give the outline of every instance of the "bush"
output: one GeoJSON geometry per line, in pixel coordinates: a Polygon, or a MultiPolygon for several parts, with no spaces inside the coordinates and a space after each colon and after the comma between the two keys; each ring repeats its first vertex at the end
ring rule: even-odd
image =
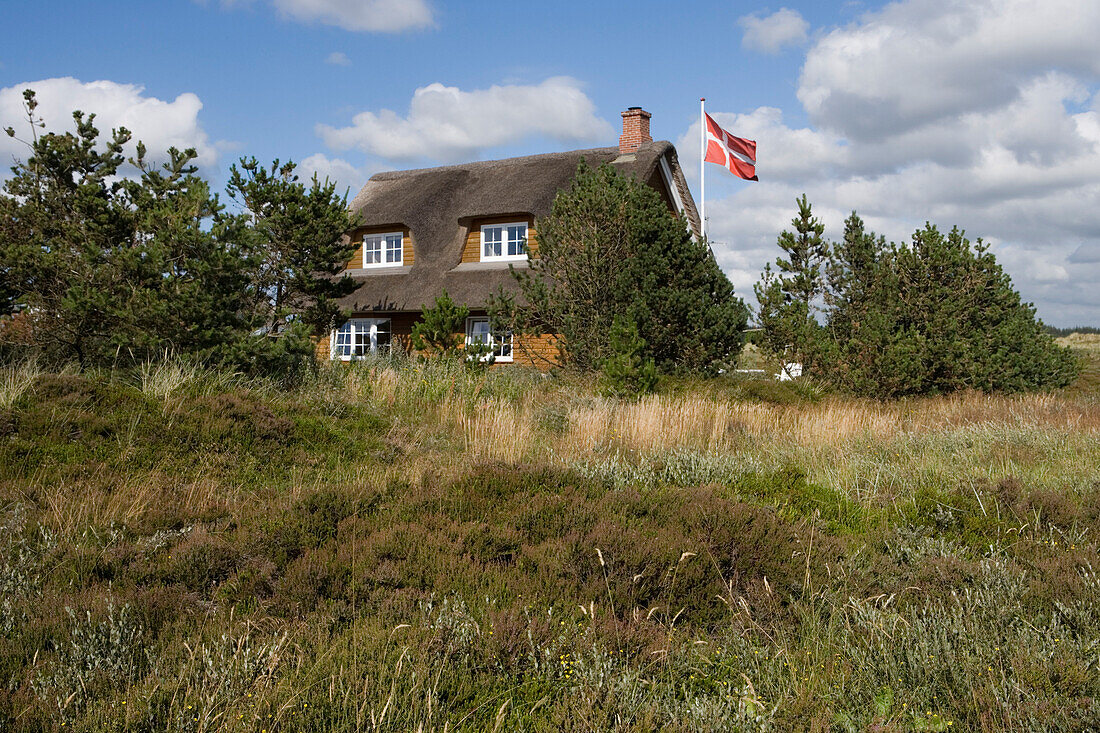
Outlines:
{"type": "Polygon", "coordinates": [[[412,327],[411,340],[414,349],[445,357],[455,355],[460,351],[466,320],[469,315],[469,307],[456,305],[445,291],[437,298],[433,307],[422,306],[421,320],[412,327]]]}
{"type": "Polygon", "coordinates": [[[605,392],[611,396],[635,398],[655,391],[657,383],[657,371],[652,358],[644,357],[645,340],[640,337],[637,327],[633,320],[623,316],[616,316],[610,332],[610,355],[603,364],[602,371],[606,387],[605,392]]]}

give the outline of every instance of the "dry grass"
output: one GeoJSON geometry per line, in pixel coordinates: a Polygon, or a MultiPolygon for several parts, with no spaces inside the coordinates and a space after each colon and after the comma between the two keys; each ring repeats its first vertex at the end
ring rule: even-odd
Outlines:
{"type": "Polygon", "coordinates": [[[1071,348],[1090,351],[1100,351],[1100,334],[1093,334],[1079,333],[1075,332],[1059,338],[1055,339],[1056,343],[1063,346],[1067,346],[1071,348]]]}
{"type": "Polygon", "coordinates": [[[502,399],[492,399],[482,404],[471,414],[464,414],[460,419],[465,440],[465,451],[469,459],[499,461],[511,463],[521,462],[533,447],[533,430],[530,407],[523,405],[517,405],[502,399]]]}
{"type": "Polygon", "coordinates": [[[0,367],[0,408],[10,408],[26,391],[43,372],[36,360],[27,360],[0,367]]]}
{"type": "Polygon", "coordinates": [[[974,393],[885,404],[871,401],[829,399],[814,405],[786,406],[712,399],[701,396],[654,396],[632,403],[597,398],[560,405],[565,429],[557,433],[540,429],[539,416],[546,403],[530,398],[519,403],[496,399],[464,408],[452,402],[441,409],[454,414],[465,445],[463,461],[489,460],[516,463],[552,458],[564,465],[646,465],[685,450],[717,465],[730,461],[776,471],[786,465],[801,465],[813,481],[860,503],[877,505],[913,495],[919,488],[950,489],[959,485],[990,484],[1012,475],[1024,481],[1074,492],[1088,490],[1100,461],[1100,405],[1056,395],[991,396],[974,393]]]}
{"type": "MultiPolygon", "coordinates": [[[[1070,400],[1053,395],[993,396],[974,393],[886,404],[869,401],[831,399],[815,405],[785,406],[708,399],[696,396],[653,396],[635,403],[606,401],[571,407],[568,413],[568,432],[556,447],[560,452],[577,453],[613,443],[633,452],[685,448],[711,451],[743,448],[747,442],[786,443],[809,450],[861,440],[890,441],[965,427],[1037,429],[1065,432],[1100,431],[1100,406],[1070,400]]],[[[530,416],[508,412],[507,420],[529,425],[530,416]]]]}

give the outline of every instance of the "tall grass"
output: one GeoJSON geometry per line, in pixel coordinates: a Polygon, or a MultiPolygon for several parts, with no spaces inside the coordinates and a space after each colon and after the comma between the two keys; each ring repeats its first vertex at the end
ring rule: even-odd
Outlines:
{"type": "Polygon", "coordinates": [[[1011,397],[967,394],[890,403],[843,399],[804,388],[741,382],[667,383],[662,393],[635,402],[606,399],[585,378],[394,357],[323,366],[292,389],[165,361],[124,374],[25,373],[0,415],[0,727],[15,731],[702,730],[1085,730],[1095,726],[1100,686],[1099,539],[1100,404],[1079,390],[1011,397]]]}
{"type": "Polygon", "coordinates": [[[12,407],[15,403],[30,387],[43,372],[34,358],[0,366],[0,408],[6,409],[12,407]]]}

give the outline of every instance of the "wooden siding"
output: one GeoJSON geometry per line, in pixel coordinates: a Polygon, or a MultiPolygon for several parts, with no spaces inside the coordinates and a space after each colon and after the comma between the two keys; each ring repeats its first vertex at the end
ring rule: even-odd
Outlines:
{"type": "Polygon", "coordinates": [[[559,363],[559,353],[556,345],[558,341],[554,335],[546,334],[535,336],[517,336],[513,344],[514,364],[534,367],[542,371],[546,371],[559,363]]]}
{"type": "Polygon", "coordinates": [[[415,249],[410,230],[406,227],[391,226],[387,227],[363,227],[353,230],[349,235],[349,240],[360,243],[355,253],[346,265],[346,269],[363,269],[364,248],[362,242],[364,236],[370,234],[382,234],[402,231],[402,266],[412,266],[415,258],[415,249]]]}
{"type": "Polygon", "coordinates": [[[524,221],[528,224],[528,238],[527,245],[529,254],[537,252],[537,246],[536,233],[533,220],[529,217],[514,216],[491,217],[476,219],[472,222],[468,231],[461,258],[461,263],[475,263],[481,261],[481,229],[482,225],[512,223],[524,221]]]}
{"type": "Polygon", "coordinates": [[[315,342],[315,359],[320,362],[328,361],[330,357],[331,338],[331,334],[326,334],[314,340],[315,342]]]}

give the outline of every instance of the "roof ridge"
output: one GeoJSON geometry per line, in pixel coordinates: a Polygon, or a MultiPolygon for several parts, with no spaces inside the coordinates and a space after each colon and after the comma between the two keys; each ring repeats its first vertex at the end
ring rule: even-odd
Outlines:
{"type": "MultiPolygon", "coordinates": [[[[472,161],[444,166],[436,166],[412,169],[379,172],[370,177],[369,181],[379,181],[394,180],[405,176],[431,172],[459,171],[487,167],[502,163],[516,163],[577,156],[579,154],[599,154],[604,155],[619,151],[618,145],[603,147],[562,151],[488,160],[472,161]]],[[[640,147],[659,146],[672,146],[671,141],[661,140],[647,142],[640,147]]]]}

